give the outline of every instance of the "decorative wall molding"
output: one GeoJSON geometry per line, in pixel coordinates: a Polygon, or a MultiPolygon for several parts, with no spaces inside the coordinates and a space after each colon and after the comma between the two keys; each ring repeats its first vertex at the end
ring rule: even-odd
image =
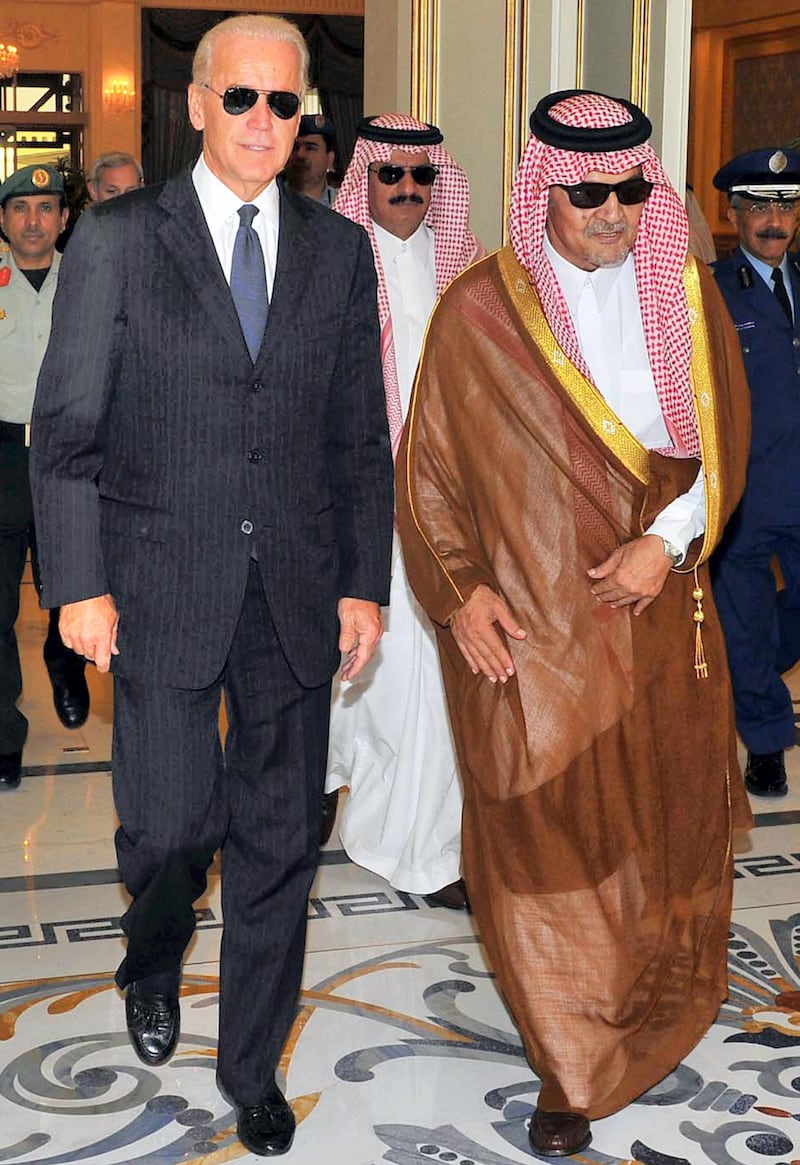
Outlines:
{"type": "Polygon", "coordinates": [[[800,53],[800,9],[792,13],[694,30],[692,49],[692,112],[689,137],[689,177],[720,254],[728,253],[736,238],[735,231],[727,219],[727,197],[713,188],[712,179],[716,170],[738,152],[760,145],[777,145],[796,136],[797,108],[796,62],[800,53]],[[765,77],[763,100],[745,99],[759,75],[765,77]],[[769,75],[776,91],[767,92],[769,75]]]}
{"type": "Polygon", "coordinates": [[[648,107],[648,88],[650,40],[649,34],[650,20],[650,0],[633,0],[633,12],[632,29],[630,101],[644,109],[648,107]]]}
{"type": "MultiPolygon", "coordinates": [[[[326,15],[364,16],[364,0],[248,0],[233,0],[222,5],[219,0],[170,0],[168,7],[173,8],[200,9],[222,9],[226,11],[263,12],[272,14],[287,13],[326,15]]],[[[163,0],[141,0],[140,7],[164,7],[163,0]]]]}
{"type": "Polygon", "coordinates": [[[506,43],[505,41],[503,152],[503,212],[502,235],[504,245],[508,241],[508,216],[513,179],[527,137],[528,121],[530,0],[506,0],[505,11],[506,43]]]}
{"type": "Polygon", "coordinates": [[[40,25],[29,21],[22,22],[15,20],[10,20],[0,27],[0,33],[4,39],[13,41],[21,51],[28,51],[36,49],[46,42],[57,42],[60,38],[58,32],[51,32],[40,25]]]}
{"type": "Polygon", "coordinates": [[[438,123],[439,63],[439,29],[440,23],[439,0],[412,0],[411,17],[411,112],[412,116],[429,123],[438,123]]]}

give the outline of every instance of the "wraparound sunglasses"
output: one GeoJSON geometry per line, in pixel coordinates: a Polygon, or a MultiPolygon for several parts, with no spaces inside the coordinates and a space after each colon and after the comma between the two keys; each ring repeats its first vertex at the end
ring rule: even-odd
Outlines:
{"type": "Polygon", "coordinates": [[[301,103],[300,97],[291,91],[270,91],[241,86],[230,86],[221,94],[206,83],[201,83],[201,87],[205,88],[221,98],[224,111],[233,116],[242,115],[256,105],[260,94],[265,95],[268,107],[275,116],[283,120],[289,120],[297,113],[301,103]]]}
{"type": "Polygon", "coordinates": [[[654,184],[643,178],[636,177],[627,179],[615,184],[594,182],[585,182],[573,185],[556,184],[566,191],[572,206],[582,209],[595,209],[604,204],[613,192],[621,205],[636,205],[645,202],[652,191],[654,184]]]}
{"type": "Polygon", "coordinates": [[[418,186],[431,186],[438,173],[438,168],[430,164],[422,164],[411,166],[405,166],[390,164],[370,164],[367,169],[376,175],[379,181],[383,184],[389,186],[397,185],[402,179],[405,172],[410,172],[413,180],[418,186]]]}

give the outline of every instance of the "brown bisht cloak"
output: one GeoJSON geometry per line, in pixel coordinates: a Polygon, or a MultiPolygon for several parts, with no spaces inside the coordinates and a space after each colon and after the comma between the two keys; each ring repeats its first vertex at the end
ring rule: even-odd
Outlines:
{"type": "Polygon", "coordinates": [[[749,400],[737,339],[711,276],[690,257],[684,275],[692,329],[692,382],[703,456],[708,516],[706,537],[693,543],[685,566],[670,573],[661,595],[639,616],[595,601],[586,572],[621,544],[641,534],[667,503],[691,486],[700,462],[666,457],[643,448],[558,348],[524,269],[506,247],[459,276],[442,298],[430,325],[398,464],[397,517],[411,584],[436,626],[450,714],[465,789],[463,866],[478,926],[496,976],[542,1085],[539,1102],[546,1111],[571,1110],[596,1119],[617,1110],[667,1075],[708,1029],[726,993],[726,943],[732,896],[731,829],[751,822],[736,759],[732,705],[723,639],[704,564],[743,489],[749,438],[749,400]],[[480,582],[502,595],[528,633],[525,642],[508,642],[517,674],[503,686],[471,674],[446,623],[480,582]],[[707,679],[696,674],[695,614],[700,597],[707,679]]]}

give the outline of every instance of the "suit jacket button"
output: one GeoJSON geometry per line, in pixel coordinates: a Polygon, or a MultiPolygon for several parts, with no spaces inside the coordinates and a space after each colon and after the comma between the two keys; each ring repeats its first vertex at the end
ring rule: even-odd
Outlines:
{"type": "Polygon", "coordinates": [[[252,463],[258,463],[263,459],[263,455],[260,450],[255,449],[248,452],[247,457],[248,461],[252,463]]]}
{"type": "Polygon", "coordinates": [[[254,527],[252,522],[248,520],[244,520],[241,524],[240,529],[242,533],[246,535],[250,535],[253,533],[254,527]]]}
{"type": "Polygon", "coordinates": [[[263,383],[258,380],[251,385],[251,390],[254,394],[260,392],[263,388],[263,383]]]}

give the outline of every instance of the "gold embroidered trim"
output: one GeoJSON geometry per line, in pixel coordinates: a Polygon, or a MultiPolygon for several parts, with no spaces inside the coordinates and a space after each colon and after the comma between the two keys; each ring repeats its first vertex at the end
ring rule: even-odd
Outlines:
{"type": "Polygon", "coordinates": [[[719,428],[714,389],[709,340],[703,309],[697,258],[689,254],[684,268],[683,279],[687,300],[692,348],[690,380],[694,401],[705,486],[706,522],[703,544],[696,565],[700,565],[708,559],[722,532],[722,503],[719,428]]]}
{"type": "Polygon", "coordinates": [[[609,406],[599,391],[568,359],[550,328],[537,295],[526,272],[516,258],[510,245],[497,252],[499,270],[507,291],[526,328],[535,341],[550,370],[566,393],[575,404],[598,438],[641,483],[646,485],[650,478],[648,450],[640,443],[609,406]]]}
{"type": "MultiPolygon", "coordinates": [[[[702,638],[702,624],[705,617],[702,605],[703,593],[695,569],[709,557],[719,538],[722,526],[722,508],[718,422],[710,354],[710,347],[703,307],[697,259],[688,255],[683,273],[692,348],[689,373],[697,424],[706,499],[706,522],[703,543],[696,565],[678,573],[694,573],[695,672],[698,678],[707,678],[708,670],[702,638]]],[[[610,409],[600,393],[567,358],[549,327],[538,296],[509,245],[498,252],[498,265],[505,287],[526,327],[536,342],[552,373],[598,437],[634,476],[644,484],[649,482],[649,454],[610,409]]]]}

